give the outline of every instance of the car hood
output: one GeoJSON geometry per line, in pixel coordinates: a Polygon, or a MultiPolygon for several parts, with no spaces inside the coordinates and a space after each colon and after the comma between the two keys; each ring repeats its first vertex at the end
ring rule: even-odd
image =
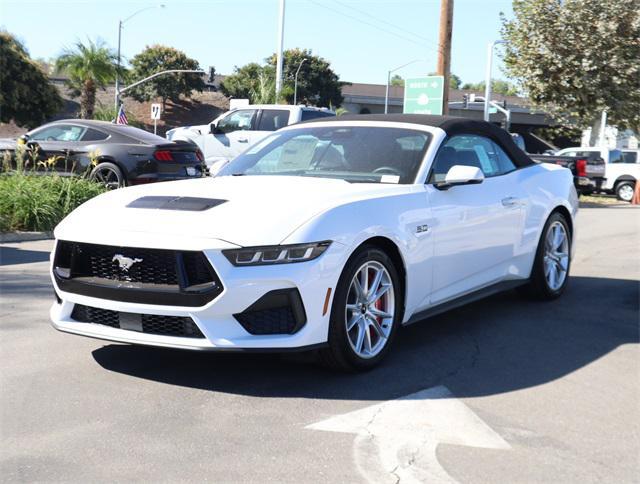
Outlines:
{"type": "Polygon", "coordinates": [[[4,138],[0,138],[0,150],[7,149],[14,149],[16,145],[16,139],[4,138]]]}
{"type": "Polygon", "coordinates": [[[348,183],[342,180],[320,178],[273,176],[225,176],[214,178],[162,183],[116,190],[92,199],[78,208],[62,221],[55,231],[56,238],[96,243],[103,243],[133,245],[131,240],[149,240],[149,236],[139,237],[143,234],[151,234],[156,241],[179,238],[186,239],[215,239],[240,246],[250,246],[279,244],[291,233],[317,215],[333,207],[353,201],[395,194],[412,186],[404,185],[348,183]],[[133,204],[149,203],[154,207],[182,197],[206,198],[205,204],[218,204],[210,208],[188,207],[184,204],[173,202],[173,208],[138,208],[127,206],[143,197],[158,197],[133,204]]]}
{"type": "Polygon", "coordinates": [[[208,133],[210,129],[210,125],[206,124],[207,125],[201,125],[180,127],[169,130],[166,133],[167,138],[170,139],[177,134],[180,134],[194,136],[200,136],[208,133]]]}

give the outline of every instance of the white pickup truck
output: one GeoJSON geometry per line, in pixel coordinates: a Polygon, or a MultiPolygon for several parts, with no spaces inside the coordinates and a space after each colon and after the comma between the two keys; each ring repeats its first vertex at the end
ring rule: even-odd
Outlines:
{"type": "Polygon", "coordinates": [[[602,149],[597,147],[589,148],[576,147],[563,149],[556,153],[558,156],[571,156],[592,159],[600,158],[604,160],[605,164],[604,180],[600,186],[596,187],[597,190],[615,194],[618,199],[629,202],[633,196],[636,181],[640,179],[640,161],[637,150],[602,149]]]}
{"type": "Polygon", "coordinates": [[[226,112],[214,120],[210,124],[177,128],[167,131],[166,138],[172,141],[191,141],[198,145],[204,155],[205,161],[211,175],[215,175],[226,163],[244,151],[250,146],[260,141],[272,132],[289,125],[308,120],[323,117],[335,116],[334,112],[324,108],[320,108],[296,105],[265,105],[248,105],[226,112]]]}

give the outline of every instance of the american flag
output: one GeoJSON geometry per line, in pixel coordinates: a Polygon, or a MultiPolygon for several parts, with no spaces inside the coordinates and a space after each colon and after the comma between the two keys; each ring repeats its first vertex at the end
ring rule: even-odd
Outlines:
{"type": "Polygon", "coordinates": [[[120,105],[120,106],[116,120],[116,124],[122,124],[127,125],[128,121],[125,113],[123,105],[120,105]]]}

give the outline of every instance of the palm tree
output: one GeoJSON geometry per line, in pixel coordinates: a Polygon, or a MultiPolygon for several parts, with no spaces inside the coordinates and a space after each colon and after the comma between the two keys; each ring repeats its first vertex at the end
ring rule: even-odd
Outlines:
{"type": "Polygon", "coordinates": [[[89,39],[86,45],[78,40],[72,48],[66,48],[56,61],[56,70],[65,72],[69,77],[69,82],[75,96],[80,95],[81,117],[87,119],[91,119],[95,108],[96,92],[98,88],[104,89],[106,85],[115,79],[117,70],[115,53],[100,40],[94,43],[89,39]]]}

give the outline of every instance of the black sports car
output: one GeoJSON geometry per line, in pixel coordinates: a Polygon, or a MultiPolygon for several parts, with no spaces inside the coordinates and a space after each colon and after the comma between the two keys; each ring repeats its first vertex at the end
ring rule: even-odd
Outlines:
{"type": "MultiPolygon", "coordinates": [[[[26,169],[32,168],[38,171],[55,171],[62,175],[84,174],[112,188],[151,182],[194,178],[203,176],[205,169],[202,153],[195,144],[184,142],[169,142],[165,139],[135,127],[100,121],[74,119],[51,122],[29,132],[17,139],[0,139],[0,155],[6,151],[15,152],[17,145],[24,145],[26,150],[23,157],[26,169]]],[[[11,156],[11,160],[16,160],[16,156],[11,156]]]]}

